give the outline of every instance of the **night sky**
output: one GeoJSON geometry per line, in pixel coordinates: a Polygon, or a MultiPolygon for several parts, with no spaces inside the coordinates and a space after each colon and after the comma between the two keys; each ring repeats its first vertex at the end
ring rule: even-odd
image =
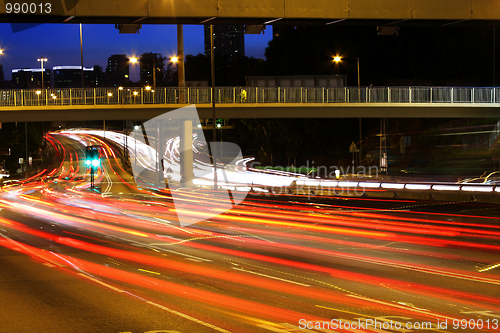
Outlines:
{"type": "MultiPolygon", "coordinates": [[[[43,56],[49,59],[45,66],[49,68],[62,65],[80,65],[80,49],[79,24],[43,24],[26,30],[13,33],[10,24],[0,24],[0,48],[5,51],[0,57],[0,62],[3,66],[6,81],[11,79],[11,69],[16,68],[39,68],[40,64],[36,59],[43,56]]],[[[176,54],[177,45],[176,36],[176,25],[143,25],[139,34],[120,34],[113,24],[88,24],[83,26],[84,67],[99,65],[105,70],[108,57],[113,54],[125,54],[129,56],[137,56],[144,52],[157,52],[169,57],[176,54]]],[[[204,53],[203,25],[184,25],[184,32],[185,54],[193,54],[204,53]]],[[[270,26],[264,35],[245,35],[245,55],[257,58],[264,58],[264,53],[268,43],[272,38],[272,30],[270,26]]],[[[131,79],[136,82],[139,78],[139,66],[131,66],[131,79]]]]}

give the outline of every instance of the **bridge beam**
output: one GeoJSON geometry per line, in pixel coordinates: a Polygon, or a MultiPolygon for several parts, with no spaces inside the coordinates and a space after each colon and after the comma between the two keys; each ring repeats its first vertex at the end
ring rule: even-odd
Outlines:
{"type": "Polygon", "coordinates": [[[167,1],[149,0],[81,0],[76,2],[64,1],[65,7],[61,1],[53,2],[50,15],[20,15],[6,14],[5,6],[0,7],[0,22],[29,22],[110,23],[124,23],[139,22],[143,24],[203,24],[210,20],[210,24],[222,24],[230,22],[242,24],[261,24],[279,18],[281,24],[309,23],[314,24],[333,22],[341,25],[343,20],[403,20],[407,21],[424,20],[446,20],[450,21],[477,20],[498,20],[500,16],[500,2],[490,0],[376,0],[259,0],[171,0],[167,1]]]}
{"type": "MultiPolygon", "coordinates": [[[[244,103],[240,104],[216,104],[218,118],[231,119],[274,118],[500,118],[500,104],[477,103],[465,105],[458,103],[360,103],[319,103],[315,104],[295,103],[244,103]]],[[[31,121],[79,121],[102,120],[144,120],[151,119],[166,112],[178,109],[186,105],[172,104],[150,105],[139,105],[58,106],[22,107],[1,107],[0,112],[0,122],[24,122],[27,118],[31,121]]],[[[211,104],[200,104],[196,105],[199,117],[203,119],[212,118],[211,104]]]]}

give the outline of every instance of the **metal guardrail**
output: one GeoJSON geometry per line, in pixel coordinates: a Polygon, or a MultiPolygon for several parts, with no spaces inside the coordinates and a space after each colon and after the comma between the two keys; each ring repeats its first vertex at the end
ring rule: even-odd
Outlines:
{"type": "MultiPolygon", "coordinates": [[[[430,191],[434,193],[440,192],[469,193],[491,193],[500,194],[500,184],[496,183],[485,184],[483,183],[468,183],[464,184],[450,183],[419,183],[397,182],[382,182],[368,181],[346,180],[305,179],[300,179],[292,182],[290,186],[277,189],[284,193],[293,193],[302,192],[307,193],[311,192],[318,193],[325,191],[329,192],[332,189],[361,192],[368,190],[385,190],[389,191],[393,190],[408,191],[430,191]]],[[[276,192],[276,189],[269,188],[267,191],[276,192]]]]}
{"type": "MultiPolygon", "coordinates": [[[[345,103],[383,104],[400,103],[455,103],[464,105],[477,103],[488,104],[500,104],[500,88],[489,87],[423,87],[418,87],[216,87],[215,95],[216,103],[221,104],[258,103],[320,103],[324,104],[345,103]]],[[[137,88],[114,88],[69,88],[37,90],[0,90],[0,106],[37,106],[70,105],[111,105],[144,104],[206,104],[212,103],[211,87],[191,87],[181,88],[177,87],[137,88]]]]}

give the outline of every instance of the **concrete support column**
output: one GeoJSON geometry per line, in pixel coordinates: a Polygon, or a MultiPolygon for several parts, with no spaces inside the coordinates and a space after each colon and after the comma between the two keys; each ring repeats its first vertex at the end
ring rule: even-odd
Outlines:
{"type": "Polygon", "coordinates": [[[181,182],[180,186],[189,188],[193,186],[193,162],[192,139],[192,120],[185,120],[179,124],[181,129],[180,138],[180,153],[181,175],[181,182]]]}
{"type": "Polygon", "coordinates": [[[186,104],[185,97],[185,77],[184,60],[185,62],[184,55],[184,48],[183,29],[183,25],[179,24],[177,26],[177,46],[178,50],[177,54],[178,58],[177,66],[178,70],[178,75],[179,97],[179,104],[186,104]]]}
{"type": "Polygon", "coordinates": [[[156,142],[157,148],[156,146],[157,156],[157,162],[156,164],[158,179],[157,178],[158,183],[158,187],[161,188],[165,186],[164,171],[164,164],[163,157],[165,148],[165,144],[163,142],[163,121],[159,120],[158,122],[157,120],[157,138],[156,142]]]}

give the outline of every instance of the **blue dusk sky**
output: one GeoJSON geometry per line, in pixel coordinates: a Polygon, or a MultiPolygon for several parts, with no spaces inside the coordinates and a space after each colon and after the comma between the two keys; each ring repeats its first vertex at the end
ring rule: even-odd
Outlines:
{"type": "MultiPolygon", "coordinates": [[[[80,65],[80,49],[79,24],[44,24],[25,30],[13,33],[10,24],[4,23],[0,25],[0,48],[5,52],[0,55],[0,62],[3,66],[6,81],[11,79],[11,69],[16,68],[39,68],[41,63],[36,60],[40,57],[45,57],[49,60],[45,65],[48,69],[57,66],[80,65]]],[[[102,66],[104,71],[107,64],[107,58],[113,54],[125,54],[130,57],[139,55],[144,52],[156,52],[168,57],[176,54],[177,44],[176,35],[176,25],[143,25],[139,34],[120,34],[113,24],[83,24],[83,35],[84,67],[90,67],[97,65],[102,66]]],[[[185,54],[193,54],[204,53],[204,34],[202,25],[184,25],[184,40],[185,54]]],[[[265,49],[272,38],[272,30],[270,26],[263,35],[245,35],[245,55],[257,58],[264,58],[265,49]]],[[[130,66],[132,81],[139,80],[139,73],[138,66],[130,66]]]]}

